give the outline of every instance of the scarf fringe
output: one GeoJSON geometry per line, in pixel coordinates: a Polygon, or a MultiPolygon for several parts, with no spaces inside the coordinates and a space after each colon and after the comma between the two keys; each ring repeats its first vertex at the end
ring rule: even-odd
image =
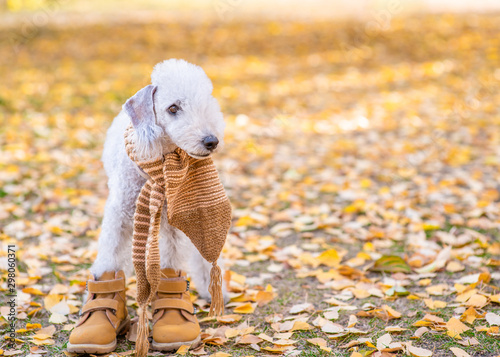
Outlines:
{"type": "Polygon", "coordinates": [[[224,310],[224,303],[222,291],[222,276],[220,267],[217,265],[217,261],[215,261],[212,266],[210,274],[211,282],[210,280],[209,290],[212,300],[209,313],[209,316],[217,316],[222,314],[224,310]]]}
{"type": "Polygon", "coordinates": [[[149,335],[149,326],[147,314],[147,310],[146,306],[140,306],[138,316],[139,314],[137,337],[135,345],[135,353],[137,357],[146,357],[148,353],[149,347],[149,343],[148,339],[149,335]]]}

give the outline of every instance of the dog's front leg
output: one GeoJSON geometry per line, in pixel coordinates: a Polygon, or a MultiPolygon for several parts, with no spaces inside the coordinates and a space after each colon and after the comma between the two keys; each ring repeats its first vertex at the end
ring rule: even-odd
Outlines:
{"type": "Polygon", "coordinates": [[[136,194],[124,195],[122,191],[112,187],[106,203],[99,243],[98,253],[95,261],[90,270],[98,279],[104,272],[124,270],[127,275],[130,275],[132,271],[131,256],[131,250],[133,226],[133,215],[135,204],[135,198],[136,194]]]}

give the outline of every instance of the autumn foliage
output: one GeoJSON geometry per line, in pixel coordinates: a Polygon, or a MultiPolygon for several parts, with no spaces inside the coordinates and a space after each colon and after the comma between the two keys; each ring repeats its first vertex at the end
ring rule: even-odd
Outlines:
{"type": "MultiPolygon", "coordinates": [[[[224,317],[207,318],[207,302],[193,295],[203,330],[204,346],[190,355],[235,356],[295,355],[316,356],[500,356],[500,234],[500,91],[500,18],[496,15],[417,15],[393,19],[390,28],[367,33],[362,23],[346,21],[276,21],[266,20],[222,21],[104,22],[41,27],[37,36],[17,45],[8,40],[16,26],[0,29],[0,148],[0,238],[3,246],[16,243],[18,266],[18,340],[3,342],[3,353],[62,356],[68,334],[78,317],[89,267],[95,257],[99,228],[107,192],[105,175],[100,160],[105,132],[127,98],[148,83],[152,65],[166,58],[182,58],[202,66],[214,83],[214,96],[219,100],[227,122],[225,147],[214,159],[234,209],[233,225],[223,253],[229,270],[225,277],[231,296],[224,317]]],[[[128,292],[131,316],[136,316],[135,281],[131,276],[128,292]]],[[[134,344],[123,338],[117,353],[130,356],[134,344]]],[[[0,326],[5,329],[8,307],[2,299],[0,326]]],[[[4,290],[7,274],[4,260],[0,260],[4,290]]]]}

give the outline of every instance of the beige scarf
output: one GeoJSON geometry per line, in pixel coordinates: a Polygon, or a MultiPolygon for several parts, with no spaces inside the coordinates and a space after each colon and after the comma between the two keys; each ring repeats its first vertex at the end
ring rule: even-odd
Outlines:
{"type": "Polygon", "coordinates": [[[167,215],[169,224],[181,230],[188,236],[204,258],[213,264],[210,275],[211,279],[209,289],[212,299],[209,316],[218,315],[223,312],[222,281],[221,271],[216,262],[222,250],[231,222],[231,206],[220,180],[216,169],[211,158],[201,160],[193,158],[180,148],[158,159],[146,161],[135,160],[134,129],[131,124],[125,131],[125,143],[127,155],[150,177],[143,187],[137,200],[134,220],[133,243],[133,261],[137,278],[137,300],[139,307],[139,319],[136,346],[136,356],[146,356],[149,347],[148,336],[149,332],[147,314],[147,307],[156,293],[160,278],[160,258],[158,241],[162,209],[167,199],[167,215]]]}

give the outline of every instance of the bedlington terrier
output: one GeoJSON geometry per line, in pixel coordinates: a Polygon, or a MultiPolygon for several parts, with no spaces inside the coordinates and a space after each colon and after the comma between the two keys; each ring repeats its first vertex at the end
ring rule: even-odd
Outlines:
{"type": "MultiPolygon", "coordinates": [[[[153,104],[156,117],[145,123],[134,124],[136,133],[136,152],[141,160],[156,158],[179,147],[195,158],[202,158],[211,155],[217,147],[221,147],[225,125],[217,100],[212,95],[213,86],[210,80],[201,68],[182,60],[170,59],[156,65],[151,76],[152,83],[139,91],[126,102],[135,101],[135,107],[153,96],[153,104]]],[[[90,271],[98,278],[105,272],[123,270],[130,276],[132,270],[131,249],[135,203],[142,187],[146,181],[144,175],[126,154],[124,140],[124,131],[131,122],[130,107],[125,104],[107,132],[102,159],[108,179],[109,195],[106,203],[97,257],[90,271]]],[[[210,270],[212,265],[205,260],[184,233],[168,224],[166,207],[162,215],[160,239],[161,269],[168,268],[188,271],[201,297],[209,300],[208,286],[210,281],[210,270]]],[[[223,267],[222,260],[218,264],[223,267]]]]}

